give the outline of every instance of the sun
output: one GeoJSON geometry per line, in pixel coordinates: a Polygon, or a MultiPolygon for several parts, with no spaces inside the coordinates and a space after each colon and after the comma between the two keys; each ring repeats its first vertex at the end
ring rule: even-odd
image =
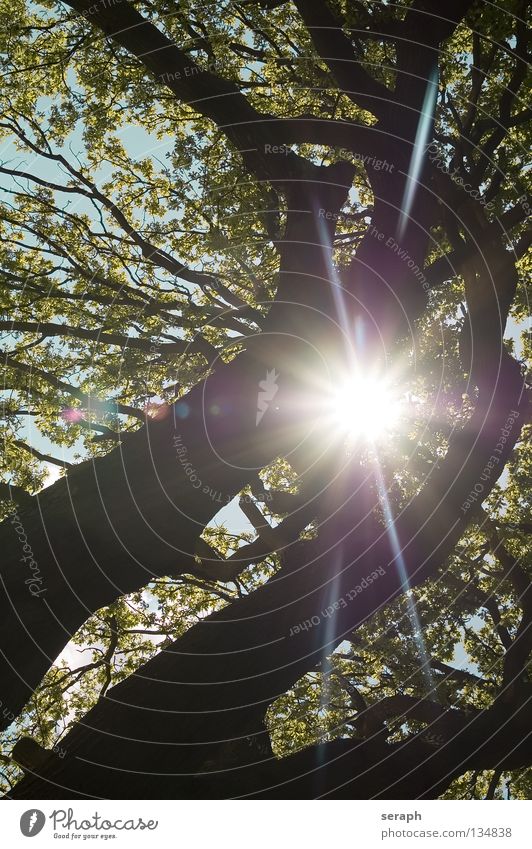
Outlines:
{"type": "Polygon", "coordinates": [[[360,441],[373,442],[383,437],[396,424],[401,412],[401,400],[395,388],[383,377],[360,374],[343,380],[333,391],[328,405],[330,422],[335,431],[344,435],[351,441],[360,441]]]}

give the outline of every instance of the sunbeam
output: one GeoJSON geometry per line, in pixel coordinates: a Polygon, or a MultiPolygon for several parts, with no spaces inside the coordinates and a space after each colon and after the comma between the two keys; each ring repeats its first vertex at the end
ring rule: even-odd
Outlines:
{"type": "Polygon", "coordinates": [[[336,431],[343,433],[351,440],[373,441],[380,438],[396,424],[401,412],[401,401],[396,391],[389,381],[376,375],[359,373],[342,381],[332,392],[329,401],[331,424],[336,431]]]}
{"type": "Polygon", "coordinates": [[[427,143],[436,105],[437,87],[437,69],[434,68],[428,80],[422,109],[420,115],[414,145],[411,156],[408,174],[406,179],[402,202],[402,207],[398,225],[398,239],[403,237],[411,211],[419,177],[424,160],[424,153],[427,143]]]}
{"type": "Polygon", "coordinates": [[[378,457],[375,457],[374,465],[380,504],[382,508],[386,525],[386,529],[403,589],[407,600],[408,612],[414,639],[419,652],[423,677],[429,693],[433,693],[435,688],[425,641],[411,588],[399,538],[397,534],[383,476],[378,457]]]}

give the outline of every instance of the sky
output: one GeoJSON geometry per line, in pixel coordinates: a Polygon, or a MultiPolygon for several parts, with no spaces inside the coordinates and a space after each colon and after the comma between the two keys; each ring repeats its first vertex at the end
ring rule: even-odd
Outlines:
{"type": "MultiPolygon", "coordinates": [[[[121,130],[122,139],[128,151],[133,158],[149,155],[162,161],[173,148],[172,138],[158,139],[139,126],[127,124],[121,130]]],[[[39,431],[31,416],[25,416],[20,436],[29,444],[44,453],[53,455],[70,462],[80,461],[75,455],[85,456],[81,439],[71,448],[59,448],[39,431]]],[[[33,168],[44,179],[57,179],[59,175],[55,165],[46,160],[29,162],[27,157],[23,160],[20,153],[5,139],[0,145],[0,162],[27,168],[30,172],[33,168]]],[[[212,524],[225,524],[231,533],[253,532],[253,527],[238,506],[238,501],[236,497],[230,504],[223,507],[213,519],[212,524]]],[[[519,336],[523,327],[510,319],[506,336],[514,339],[518,356],[523,352],[519,336]]],[[[67,146],[80,154],[83,147],[80,128],[78,126],[67,141],[67,146]]],[[[84,198],[73,200],[71,211],[93,214],[93,208],[84,198]]],[[[454,662],[457,666],[469,666],[470,662],[462,644],[456,646],[454,662]]],[[[57,480],[61,473],[59,466],[46,463],[47,473],[46,487],[57,480]]],[[[61,656],[76,664],[80,661],[78,648],[69,644],[65,649],[61,656]]],[[[92,175],[95,182],[101,184],[109,180],[111,165],[107,173],[103,168],[99,173],[92,175]]],[[[13,343],[13,335],[5,334],[2,340],[3,345],[13,343]]],[[[0,186],[1,193],[9,184],[9,177],[0,177],[5,181],[0,186]]]]}
{"type": "MultiPolygon", "coordinates": [[[[166,156],[173,148],[173,141],[171,135],[162,140],[147,132],[143,127],[132,124],[125,124],[118,133],[132,159],[150,156],[164,162],[166,156]]],[[[34,156],[22,156],[11,139],[5,139],[0,142],[0,163],[24,169],[37,175],[43,179],[61,182],[64,174],[54,162],[34,156]]],[[[68,462],[79,462],[85,455],[83,442],[80,438],[71,448],[59,447],[39,431],[31,416],[26,416],[23,421],[20,435],[28,444],[42,452],[68,462]]],[[[230,504],[224,506],[213,520],[213,524],[226,524],[230,531],[234,533],[253,531],[253,527],[238,506],[238,499],[234,499],[230,504]]],[[[70,149],[83,158],[82,128],[78,125],[65,142],[65,150],[70,149]]],[[[86,198],[68,198],[72,212],[94,215],[94,209],[86,198]]],[[[61,467],[50,463],[44,463],[47,473],[46,486],[53,484],[61,475],[61,467]]],[[[108,170],[102,169],[92,175],[94,182],[101,186],[110,179],[112,168],[109,164],[108,170]]],[[[13,179],[5,175],[0,175],[0,198],[5,192],[5,188],[14,185],[13,179]]],[[[13,335],[5,332],[0,335],[1,345],[10,345],[17,339],[13,335]]],[[[47,100],[42,97],[41,108],[46,109],[47,100]]],[[[171,328],[172,332],[176,333],[176,328],[171,328]]]]}

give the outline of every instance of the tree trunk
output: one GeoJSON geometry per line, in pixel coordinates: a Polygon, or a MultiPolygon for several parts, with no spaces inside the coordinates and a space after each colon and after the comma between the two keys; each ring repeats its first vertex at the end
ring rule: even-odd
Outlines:
{"type": "MultiPolygon", "coordinates": [[[[1,610],[1,701],[4,709],[3,728],[19,712],[52,662],[86,618],[121,595],[137,590],[157,576],[193,571],[195,542],[210,519],[263,467],[301,435],[278,409],[268,410],[258,428],[256,424],[258,385],[268,370],[279,365],[276,356],[263,363],[246,353],[217,371],[178,402],[162,421],[150,421],[137,432],[123,436],[122,444],[105,457],[83,463],[34,499],[34,506],[21,508],[0,526],[0,535],[3,552],[1,610]]],[[[286,404],[287,376],[276,399],[276,407],[286,404]]]]}
{"type": "MultiPolygon", "coordinates": [[[[497,469],[486,483],[483,498],[489,492],[519,436],[523,418],[521,406],[522,381],[518,365],[506,354],[489,390],[486,386],[470,422],[451,442],[446,458],[431,477],[431,485],[411,501],[390,529],[378,528],[366,484],[364,498],[351,478],[334,487],[339,512],[323,524],[316,544],[304,547],[302,561],[296,560],[266,585],[199,624],[129,678],[114,687],[61,742],[68,756],[41,778],[23,780],[19,791],[41,798],[56,793],[56,781],[69,792],[113,798],[115,770],[128,772],[127,787],[122,782],[120,792],[131,797],[185,796],[191,794],[191,777],[218,756],[220,744],[263,733],[262,719],[269,704],[334,649],[346,635],[401,592],[432,575],[456,545],[474,510],[464,510],[462,504],[473,490],[500,441],[502,429],[508,432],[497,469]],[[375,572],[376,578],[363,588],[361,580],[375,572]]],[[[334,514],[330,501],[324,510],[327,516],[334,514]]]]}
{"type": "Polygon", "coordinates": [[[166,411],[166,417],[148,422],[140,431],[122,436],[122,444],[105,457],[82,463],[37,497],[32,508],[25,507],[0,526],[0,538],[5,558],[1,572],[0,693],[3,729],[17,715],[51,664],[75,632],[92,613],[124,594],[139,590],[154,577],[193,571],[195,543],[209,521],[265,466],[281,454],[290,459],[292,449],[301,447],[312,432],[313,410],[308,409],[308,399],[331,375],[326,375],[334,347],[341,343],[334,339],[336,327],[329,318],[332,303],[330,255],[331,223],[324,227],[316,216],[307,214],[317,202],[338,211],[348,191],[342,166],[333,169],[337,179],[326,182],[327,169],[321,170],[310,191],[303,185],[288,220],[281,251],[279,289],[305,291],[313,306],[305,310],[291,298],[266,318],[262,334],[241,340],[247,349],[228,364],[216,364],[214,372],[166,411]],[[279,391],[263,405],[260,385],[270,373],[279,391]],[[307,416],[301,414],[303,397],[307,416]]]}

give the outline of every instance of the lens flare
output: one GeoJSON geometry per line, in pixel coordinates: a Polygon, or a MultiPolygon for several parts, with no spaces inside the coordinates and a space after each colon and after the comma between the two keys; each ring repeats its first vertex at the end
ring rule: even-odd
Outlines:
{"type": "Polygon", "coordinates": [[[358,375],[342,382],[333,392],[330,402],[330,422],[337,432],[343,433],[352,440],[374,441],[382,437],[396,424],[401,412],[401,400],[396,392],[386,379],[372,376],[358,375]]]}

